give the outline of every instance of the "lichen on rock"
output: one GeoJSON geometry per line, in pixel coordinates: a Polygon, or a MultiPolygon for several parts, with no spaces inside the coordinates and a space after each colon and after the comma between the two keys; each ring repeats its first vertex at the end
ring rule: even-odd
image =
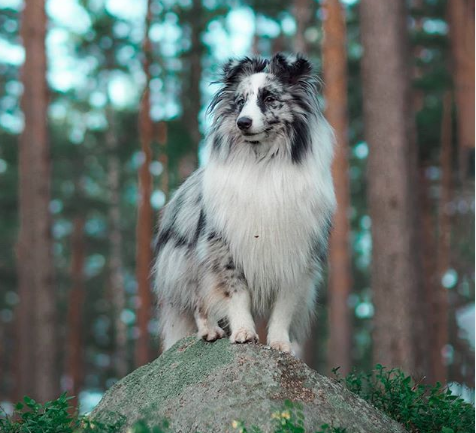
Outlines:
{"type": "Polygon", "coordinates": [[[257,426],[264,432],[273,431],[272,413],[283,409],[285,401],[300,403],[304,415],[306,431],[313,432],[325,424],[346,429],[350,433],[404,433],[403,427],[331,379],[321,376],[291,355],[273,350],[261,345],[232,345],[225,339],[212,343],[206,343],[191,337],[182,340],[151,363],[136,370],[113,386],[106,394],[91,415],[97,421],[111,423],[121,419],[126,419],[122,432],[139,419],[143,419],[151,426],[158,425],[165,419],[169,420],[171,431],[179,433],[207,433],[236,431],[232,425],[233,421],[243,421],[248,426],[257,426]]]}

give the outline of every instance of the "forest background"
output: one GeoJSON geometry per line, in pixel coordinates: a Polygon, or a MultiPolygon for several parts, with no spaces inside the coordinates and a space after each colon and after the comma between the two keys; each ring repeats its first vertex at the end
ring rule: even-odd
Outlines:
{"type": "Polygon", "coordinates": [[[369,371],[376,362],[401,367],[423,381],[449,383],[453,390],[474,402],[474,1],[467,0],[322,0],[34,0],[0,0],[0,402],[4,408],[26,394],[44,400],[57,397],[62,389],[79,398],[81,411],[91,410],[105,390],[124,375],[158,356],[157,321],[149,279],[154,233],[160,209],[193,169],[207,160],[202,142],[211,120],[205,114],[221,64],[230,57],[260,54],[267,57],[278,51],[301,52],[310,57],[324,82],[319,98],[338,139],[333,170],[339,205],[332,234],[326,283],[320,292],[317,319],[303,352],[304,360],[319,372],[328,375],[333,367],[369,371]]]}

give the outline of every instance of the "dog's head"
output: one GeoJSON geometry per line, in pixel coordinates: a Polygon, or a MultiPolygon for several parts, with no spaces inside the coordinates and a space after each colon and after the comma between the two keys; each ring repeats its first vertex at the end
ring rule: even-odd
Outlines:
{"type": "Polygon", "coordinates": [[[316,102],[317,91],[316,86],[316,79],[312,72],[312,67],[309,61],[301,56],[286,57],[282,54],[277,54],[270,60],[255,58],[245,58],[241,60],[230,60],[224,65],[223,74],[221,81],[223,86],[213,100],[210,107],[215,113],[215,118],[221,120],[225,123],[229,133],[233,133],[243,138],[246,143],[257,144],[274,140],[278,135],[287,136],[296,135],[296,128],[300,129],[317,107],[316,102]]]}

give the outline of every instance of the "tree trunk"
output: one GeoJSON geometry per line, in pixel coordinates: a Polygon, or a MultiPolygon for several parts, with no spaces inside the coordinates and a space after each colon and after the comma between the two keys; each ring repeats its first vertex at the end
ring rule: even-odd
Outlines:
{"type": "Polygon", "coordinates": [[[444,275],[450,267],[451,217],[449,211],[449,207],[451,200],[452,166],[452,98],[450,92],[447,92],[443,101],[443,116],[441,126],[441,143],[440,164],[441,176],[438,221],[438,242],[436,250],[437,252],[437,276],[436,293],[434,294],[435,314],[435,319],[433,326],[435,337],[435,342],[432,349],[432,357],[435,374],[435,380],[446,383],[447,375],[447,369],[443,355],[444,348],[449,342],[449,337],[448,333],[449,321],[448,291],[442,284],[442,279],[444,275]]]}
{"type": "Polygon", "coordinates": [[[457,110],[457,125],[459,149],[459,168],[463,180],[468,177],[468,172],[473,164],[468,157],[470,151],[474,152],[475,142],[475,83],[474,79],[475,73],[475,5],[474,0],[450,0],[448,4],[449,10],[450,32],[453,57],[453,73],[455,89],[455,98],[457,110]]]}
{"type": "Polygon", "coordinates": [[[50,161],[47,125],[48,93],[46,81],[46,67],[45,38],[47,21],[44,0],[26,2],[22,15],[22,27],[21,32],[25,48],[25,62],[23,67],[22,78],[24,91],[21,103],[26,124],[19,140],[19,210],[20,228],[18,242],[18,271],[20,304],[17,311],[18,327],[18,365],[17,388],[19,397],[28,394],[41,402],[56,397],[59,389],[59,376],[57,366],[56,298],[53,283],[52,241],[50,232],[51,216],[49,211],[50,195],[50,161]]]}
{"type": "Polygon", "coordinates": [[[136,366],[143,365],[150,361],[149,323],[151,318],[152,298],[149,278],[152,260],[153,213],[150,200],[152,191],[152,177],[150,171],[150,164],[152,160],[152,153],[151,146],[153,135],[153,124],[150,115],[150,67],[151,45],[148,35],[151,17],[151,0],[148,0],[146,27],[143,46],[144,56],[144,62],[143,67],[147,78],[141,104],[139,118],[139,128],[143,161],[139,170],[139,195],[138,216],[136,232],[137,239],[136,268],[136,275],[138,287],[138,294],[139,302],[137,314],[137,324],[139,333],[136,343],[135,360],[136,366]]]}
{"type": "Polygon", "coordinates": [[[187,177],[198,167],[198,156],[199,144],[201,140],[201,135],[199,127],[199,115],[201,107],[201,96],[200,85],[202,74],[202,60],[204,53],[204,45],[201,39],[204,28],[203,6],[201,0],[192,0],[192,6],[189,23],[191,34],[191,45],[190,50],[187,54],[186,59],[188,65],[189,71],[187,79],[188,85],[183,96],[184,119],[192,140],[192,145],[190,150],[186,156],[180,162],[180,176],[183,181],[187,177]]]}
{"type": "Polygon", "coordinates": [[[365,132],[370,151],[368,161],[368,192],[369,212],[372,222],[372,278],[373,300],[375,307],[373,346],[374,361],[390,367],[400,367],[410,373],[414,373],[418,364],[415,331],[420,326],[417,319],[419,305],[415,300],[419,278],[417,263],[419,259],[418,246],[415,240],[414,188],[412,184],[416,171],[416,163],[411,146],[413,126],[410,121],[411,104],[409,70],[406,58],[406,12],[405,3],[399,0],[362,0],[360,7],[361,23],[361,35],[364,51],[362,63],[364,100],[365,132]]]}
{"type": "Polygon", "coordinates": [[[294,14],[296,21],[296,27],[297,25],[296,33],[294,39],[294,49],[295,53],[307,53],[308,51],[307,43],[305,37],[305,32],[309,24],[311,5],[309,0],[294,0],[294,14]]]}
{"type": "Polygon", "coordinates": [[[349,372],[351,363],[351,317],[348,305],[348,298],[350,294],[352,284],[350,246],[350,227],[349,220],[350,202],[348,152],[347,82],[346,28],[344,11],[339,0],[327,0],[323,2],[324,14],[323,28],[324,34],[323,47],[323,68],[325,107],[325,116],[335,131],[336,141],[335,155],[332,169],[337,201],[337,211],[334,218],[329,247],[329,343],[328,364],[330,368],[339,366],[344,374],[349,372]]]}
{"type": "Polygon", "coordinates": [[[126,306],[126,300],[123,274],[122,249],[123,249],[121,229],[120,194],[120,160],[117,155],[118,151],[118,145],[116,136],[117,132],[115,126],[113,109],[108,107],[108,115],[107,113],[109,127],[106,133],[106,144],[108,151],[108,173],[109,195],[109,245],[110,249],[109,268],[109,285],[113,308],[112,316],[115,325],[114,330],[115,344],[114,363],[117,376],[121,378],[125,376],[128,372],[127,345],[127,327],[121,316],[126,306]]]}
{"type": "MultiPolygon", "coordinates": [[[[307,54],[308,52],[308,46],[305,40],[304,33],[307,27],[309,20],[309,14],[310,4],[309,0],[294,0],[294,14],[295,16],[297,29],[293,41],[294,50],[296,53],[307,54]]],[[[311,325],[309,336],[304,343],[301,356],[308,366],[314,369],[317,348],[319,347],[319,336],[320,338],[317,319],[311,325]]],[[[273,52],[280,52],[284,51],[285,42],[284,35],[282,32],[273,41],[273,52]]]]}
{"type": "MultiPolygon", "coordinates": [[[[413,301],[418,307],[418,314],[415,320],[414,334],[415,338],[417,366],[418,370],[424,372],[426,380],[431,383],[433,382],[433,374],[431,357],[432,343],[434,339],[434,331],[430,321],[434,320],[432,306],[434,298],[436,265],[433,254],[435,246],[435,224],[432,217],[432,207],[429,195],[429,183],[426,177],[426,161],[423,161],[419,155],[419,145],[414,116],[424,105],[424,90],[410,86],[410,98],[411,104],[408,113],[410,139],[409,144],[411,150],[410,157],[410,184],[414,186],[415,192],[413,196],[413,215],[414,219],[412,244],[418,247],[415,256],[417,269],[420,269],[413,301]]],[[[412,32],[419,32],[423,31],[424,0],[412,0],[410,3],[416,16],[412,26],[412,32]]],[[[416,62],[412,62],[411,75],[413,80],[418,80],[422,75],[422,69],[416,62]]],[[[413,48],[408,44],[407,49],[414,59],[421,57],[422,47],[417,45],[413,48]]]]}
{"type": "Polygon", "coordinates": [[[435,233],[436,222],[433,216],[433,208],[430,195],[431,183],[426,175],[428,167],[423,164],[419,168],[419,184],[418,188],[420,205],[419,207],[421,215],[421,233],[422,249],[421,247],[422,259],[423,289],[424,301],[427,307],[427,331],[425,337],[428,342],[427,346],[430,351],[428,370],[425,373],[426,378],[429,383],[434,383],[435,379],[435,367],[438,361],[435,357],[436,347],[436,335],[435,331],[437,324],[441,319],[438,315],[436,294],[438,290],[437,271],[437,266],[435,254],[437,247],[435,233]]]}
{"type": "Polygon", "coordinates": [[[68,318],[68,352],[67,373],[69,381],[68,386],[69,394],[75,397],[76,407],[79,402],[79,394],[82,383],[84,371],[83,352],[83,307],[85,295],[84,288],[84,265],[85,257],[84,234],[85,217],[76,217],[73,222],[73,231],[71,245],[72,256],[71,263],[71,274],[72,286],[69,299],[68,318]]]}
{"type": "MultiPolygon", "coordinates": [[[[420,290],[416,293],[414,302],[419,305],[419,327],[413,331],[418,334],[419,341],[418,346],[420,353],[417,357],[428,364],[424,366],[426,380],[432,384],[434,380],[434,371],[431,353],[435,342],[435,336],[433,322],[437,319],[435,315],[436,263],[434,252],[436,247],[436,222],[433,216],[433,208],[430,195],[431,184],[426,174],[428,165],[418,154],[418,134],[413,126],[412,131],[412,156],[418,169],[417,177],[411,182],[419,192],[414,197],[415,215],[417,219],[415,223],[416,230],[414,244],[420,244],[421,279],[420,290]]],[[[423,31],[424,15],[424,0],[414,0],[410,3],[416,16],[413,22],[412,29],[417,34],[423,31]]],[[[411,88],[412,108],[411,114],[416,113],[424,107],[424,100],[425,94],[423,90],[415,87],[411,88]]],[[[423,72],[417,62],[413,62],[412,77],[414,81],[421,79],[423,72]]],[[[413,59],[421,58],[423,48],[420,44],[413,47],[413,59]]],[[[409,118],[413,125],[413,119],[409,118]]]]}
{"type": "Polygon", "coordinates": [[[156,140],[159,146],[159,155],[158,159],[162,166],[162,172],[160,178],[160,188],[164,194],[167,200],[169,193],[169,165],[167,148],[168,136],[168,124],[164,121],[160,121],[162,122],[158,122],[156,132],[156,140]]]}

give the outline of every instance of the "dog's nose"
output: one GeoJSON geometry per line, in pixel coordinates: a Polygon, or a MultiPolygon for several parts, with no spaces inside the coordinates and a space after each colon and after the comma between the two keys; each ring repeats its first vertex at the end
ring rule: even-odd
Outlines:
{"type": "Polygon", "coordinates": [[[237,125],[240,130],[247,130],[251,127],[252,123],[252,119],[248,117],[240,117],[237,121],[237,125]]]}

